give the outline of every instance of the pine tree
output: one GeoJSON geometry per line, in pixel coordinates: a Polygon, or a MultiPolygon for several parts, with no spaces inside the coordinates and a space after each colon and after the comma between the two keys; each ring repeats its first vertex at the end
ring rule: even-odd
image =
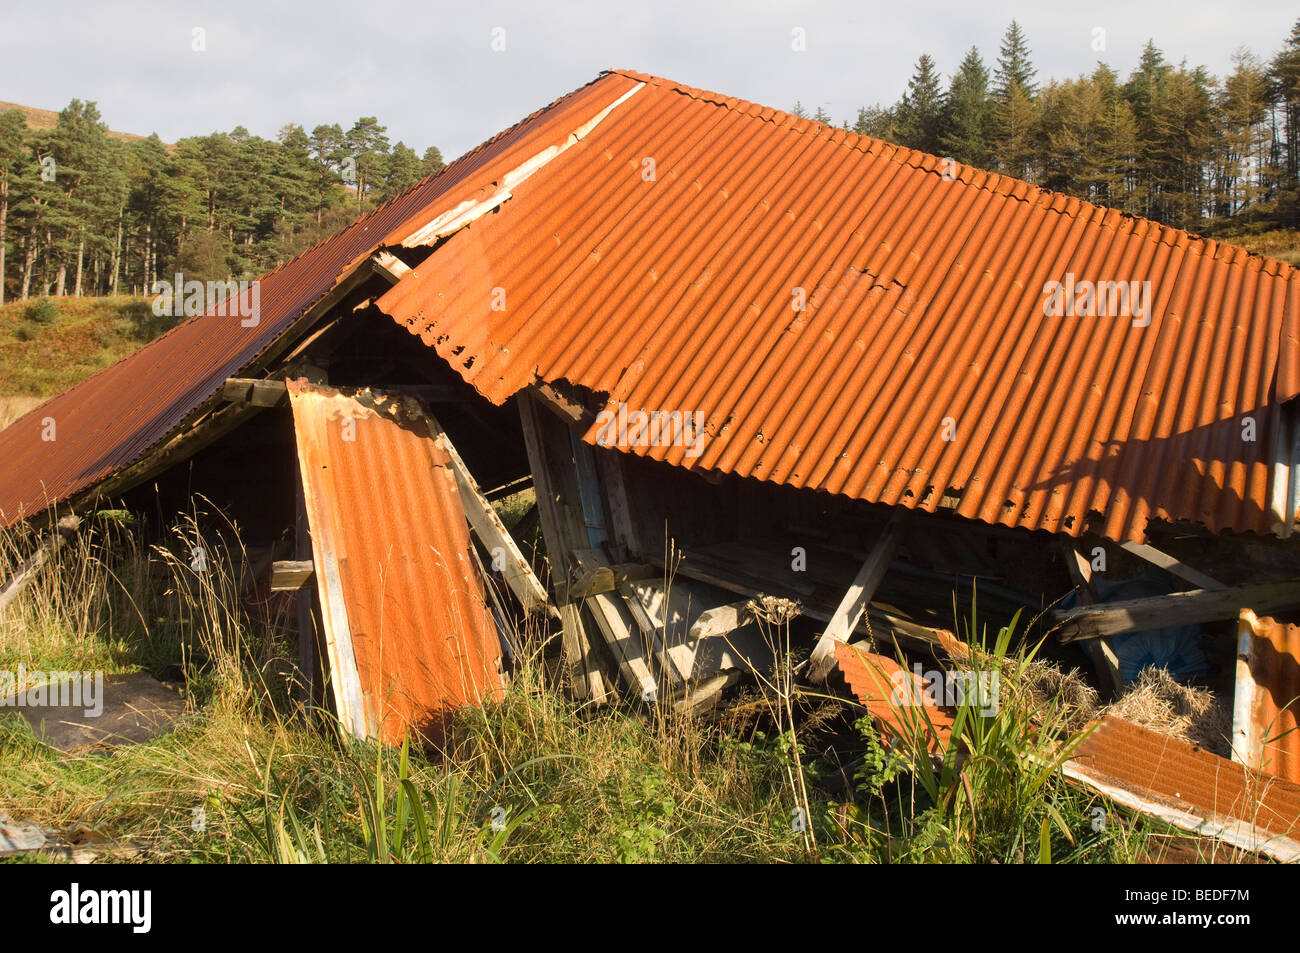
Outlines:
{"type": "Polygon", "coordinates": [[[1138,156],[1142,150],[1137,131],[1137,122],[1131,105],[1125,97],[1116,73],[1104,64],[1099,64],[1091,79],[1098,92],[1102,111],[1098,145],[1096,191],[1096,199],[1099,203],[1135,213],[1143,202],[1139,180],[1138,156]]]}
{"type": "Polygon", "coordinates": [[[1035,96],[1034,70],[1026,40],[1017,22],[1013,20],[1006,31],[994,74],[993,155],[998,170],[1019,178],[1033,179],[1036,148],[1033,131],[1038,118],[1035,96]]]}
{"type": "Polygon", "coordinates": [[[446,165],[439,149],[435,146],[431,146],[427,148],[421,162],[421,171],[424,176],[432,175],[441,171],[446,165]]]}
{"type": "Polygon", "coordinates": [[[400,141],[393,146],[383,173],[383,182],[379,197],[385,200],[394,196],[420,180],[423,176],[422,166],[416,152],[400,141]]]}
{"type": "Polygon", "coordinates": [[[992,104],[988,94],[989,75],[977,48],[972,47],[965,56],[950,83],[946,98],[940,149],[944,154],[965,165],[986,168],[990,162],[989,139],[992,116],[992,104]]]}
{"type": "Polygon", "coordinates": [[[5,281],[6,275],[7,229],[11,197],[14,193],[13,184],[19,174],[18,167],[20,163],[27,162],[30,151],[27,141],[27,132],[24,114],[17,109],[0,113],[0,304],[4,303],[6,296],[5,281]]]}
{"type": "Polygon", "coordinates": [[[1271,98],[1280,106],[1281,124],[1277,162],[1279,169],[1277,192],[1277,213],[1281,224],[1291,227],[1300,226],[1300,20],[1297,20],[1282,48],[1271,62],[1268,75],[1271,83],[1271,98]]]}
{"type": "Polygon", "coordinates": [[[877,105],[872,107],[863,107],[859,109],[856,120],[851,130],[858,134],[890,142],[898,142],[901,137],[893,108],[883,108],[877,105]]]}
{"type": "Polygon", "coordinates": [[[1159,172],[1156,184],[1159,200],[1155,209],[1158,220],[1189,230],[1198,231],[1208,204],[1206,197],[1206,170],[1210,162],[1212,147],[1212,109],[1208,75],[1202,67],[1190,69],[1183,63],[1177,70],[1170,73],[1165,96],[1157,104],[1155,115],[1156,137],[1154,143],[1159,172]]]}
{"type": "Polygon", "coordinates": [[[347,149],[356,164],[356,196],[358,205],[379,174],[389,149],[389,144],[386,134],[386,127],[379,125],[377,117],[360,117],[344,136],[347,149]]]}
{"type": "Polygon", "coordinates": [[[922,54],[897,111],[897,119],[900,144],[932,154],[939,152],[943,126],[944,103],[939,74],[931,57],[927,54],[922,54]]]}
{"type": "Polygon", "coordinates": [[[1036,90],[1035,79],[1036,71],[1032,64],[1030,51],[1025,37],[1017,22],[1013,19],[1005,32],[994,76],[994,95],[1001,100],[1007,98],[1013,90],[1020,90],[1029,100],[1034,97],[1036,90]]]}
{"type": "Polygon", "coordinates": [[[1269,183],[1276,175],[1272,154],[1272,132],[1266,123],[1269,113],[1270,91],[1267,73],[1261,63],[1247,51],[1239,49],[1233,57],[1234,69],[1214,96],[1214,113],[1212,215],[1222,217],[1235,215],[1248,208],[1255,214],[1272,211],[1272,207],[1265,207],[1269,183]]]}

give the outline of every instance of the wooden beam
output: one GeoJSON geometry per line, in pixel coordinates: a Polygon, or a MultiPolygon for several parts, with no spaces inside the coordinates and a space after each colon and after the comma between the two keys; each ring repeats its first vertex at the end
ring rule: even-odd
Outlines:
{"type": "Polygon", "coordinates": [[[637,563],[609,564],[597,549],[574,549],[575,568],[567,590],[567,598],[573,600],[616,590],[624,582],[661,576],[660,571],[652,565],[637,563]]]}
{"type": "Polygon", "coordinates": [[[488,500],[484,497],[475,479],[448,436],[434,417],[430,414],[428,420],[435,439],[449,457],[455,475],[461,502],[471,528],[494,558],[492,568],[501,572],[507,584],[526,612],[543,611],[558,619],[559,613],[550,603],[545,589],[535,575],[530,564],[488,500]]]}
{"type": "Polygon", "coordinates": [[[223,399],[229,403],[246,404],[257,407],[268,408],[276,406],[285,400],[287,392],[285,380],[270,379],[229,378],[225,383],[222,393],[223,399]]]}
{"type": "Polygon", "coordinates": [[[1190,583],[1199,589],[1214,590],[1225,588],[1223,584],[1185,564],[1152,546],[1131,541],[1122,543],[1123,549],[1168,572],[1190,583]]]}
{"type": "Polygon", "coordinates": [[[570,425],[576,425],[585,431],[597,417],[579,402],[561,394],[551,383],[541,382],[532,386],[530,390],[543,406],[570,425]]]}
{"type": "Polygon", "coordinates": [[[413,270],[389,251],[380,249],[370,259],[371,266],[374,272],[389,282],[394,285],[413,270]]]}
{"type": "Polygon", "coordinates": [[[706,609],[690,627],[689,638],[700,639],[724,636],[753,621],[754,617],[748,608],[749,600],[706,609]]]}
{"type": "MultiPolygon", "coordinates": [[[[951,631],[928,626],[897,615],[880,606],[868,604],[865,614],[866,620],[858,622],[853,633],[869,638],[888,630],[903,640],[914,644],[918,647],[929,646],[946,650],[957,640],[951,631]]],[[[829,622],[833,613],[808,603],[804,593],[793,591],[788,584],[782,585],[774,581],[766,588],[760,588],[704,569],[694,564],[688,559],[675,569],[680,575],[715,586],[724,590],[756,599],[769,595],[779,595],[799,601],[800,614],[821,622],[829,622]]]]}
{"type": "MultiPolygon", "coordinates": [[[[577,538],[565,506],[563,477],[551,463],[547,451],[552,441],[546,438],[544,430],[549,421],[543,420],[537,402],[527,392],[518,394],[517,401],[525,444],[533,477],[538,510],[552,567],[552,581],[557,587],[567,569],[564,564],[565,553],[575,548],[577,538]]],[[[580,604],[560,599],[559,611],[561,619],[565,662],[568,667],[572,692],[575,698],[603,703],[611,692],[581,620],[580,604]]],[[[583,547],[590,544],[582,539],[583,547]]]]}
{"type": "Polygon", "coordinates": [[[683,665],[680,656],[676,658],[670,653],[665,641],[667,634],[662,626],[653,620],[641,595],[648,591],[645,582],[627,581],[619,585],[620,595],[636,620],[639,627],[661,674],[661,681],[666,697],[676,697],[691,675],[693,664],[693,652],[690,665],[683,665]]]}
{"type": "Polygon", "coordinates": [[[511,481],[485,493],[484,496],[488,501],[493,502],[509,497],[532,487],[532,478],[530,474],[515,480],[511,481]]]}
{"type": "Polygon", "coordinates": [[[877,589],[896,553],[902,539],[905,511],[900,507],[893,515],[832,616],[830,622],[818,641],[809,660],[809,679],[823,682],[835,666],[835,644],[847,641],[877,589]]]}
{"type": "Polygon", "coordinates": [[[657,681],[648,663],[640,625],[625,602],[617,596],[609,593],[601,593],[584,599],[584,603],[611,651],[623,678],[644,701],[652,703],[658,700],[659,690],[657,681]]]}
{"type": "MultiPolygon", "coordinates": [[[[1102,687],[1112,697],[1117,697],[1121,689],[1122,681],[1117,658],[1109,639],[1100,638],[1085,642],[1085,652],[1089,655],[1102,687]]],[[[1067,543],[1065,557],[1067,568],[1076,587],[1078,601],[1081,606],[1098,604],[1098,597],[1091,575],[1091,563],[1074,543],[1067,543]]]]}
{"type": "Polygon", "coordinates": [[[597,469],[608,503],[608,522],[613,552],[619,560],[630,561],[639,556],[641,549],[624,474],[622,453],[617,451],[598,450],[593,452],[597,469]]]}
{"type": "Polygon", "coordinates": [[[1160,596],[1118,601],[1053,612],[1059,623],[1056,633],[1061,642],[1068,642],[1124,633],[1237,618],[1240,608],[1250,607],[1261,615],[1300,606],[1300,578],[1213,590],[1197,589],[1160,596]]]}
{"type": "Polygon", "coordinates": [[[59,518],[55,531],[45,538],[38,547],[0,588],[0,613],[5,610],[28,584],[39,575],[40,571],[65,543],[76,535],[80,528],[81,520],[76,514],[59,518]]]}
{"type": "Polygon", "coordinates": [[[313,580],[314,572],[313,561],[309,559],[275,560],[271,566],[271,592],[296,591],[307,585],[313,580]]]}

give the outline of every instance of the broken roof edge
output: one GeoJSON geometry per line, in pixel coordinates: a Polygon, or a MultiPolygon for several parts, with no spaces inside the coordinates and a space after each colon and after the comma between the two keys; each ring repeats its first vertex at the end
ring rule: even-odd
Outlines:
{"type": "MultiPolygon", "coordinates": [[[[410,248],[430,245],[459,231],[512,198],[511,190],[585,138],[616,109],[648,84],[637,81],[634,85],[566,133],[562,133],[558,142],[553,142],[514,165],[481,188],[481,193],[489,186],[497,187],[485,196],[464,199],[459,205],[436,212],[429,220],[412,226],[411,220],[405,221],[385,238],[384,245],[410,248]]],[[[594,86],[609,75],[623,75],[607,70],[591,82],[568,93],[491,140],[495,141],[558,108],[568,99],[594,86]]]]}
{"type": "MultiPolygon", "coordinates": [[[[103,460],[103,467],[84,473],[74,483],[51,492],[44,485],[38,502],[26,499],[11,512],[0,511],[0,526],[9,526],[32,519],[54,506],[71,502],[78,505],[103,495],[100,491],[111,478],[143,463],[189,430],[214,408],[221,386],[219,381],[213,390],[195,394],[172,424],[128,457],[117,460],[103,460]]],[[[251,281],[261,283],[323,254],[331,244],[341,241],[346,234],[368,232],[376,220],[440,178],[450,177],[452,188],[462,183],[458,176],[475,171],[473,165],[486,151],[519,133],[584,90],[594,86],[609,74],[603,73],[590,82],[552,101],[453,160],[436,173],[426,176],[346,225],[251,281]]],[[[267,356],[311,312],[360,270],[377,251],[395,245],[384,237],[392,228],[378,229],[366,246],[345,266],[338,270],[327,287],[277,322],[279,329],[265,339],[247,361],[227,369],[226,377],[244,375],[269,363],[267,356]]],[[[16,419],[6,430],[15,430],[19,425],[40,419],[39,414],[55,400],[78,401],[77,395],[119,371],[119,366],[131,360],[148,361],[150,355],[165,355],[172,343],[196,321],[219,315],[229,297],[211,305],[203,314],[190,316],[136,350],[104,368],[99,369],[16,419]]],[[[420,216],[418,212],[399,218],[397,228],[420,216]]],[[[256,328],[250,338],[257,341],[257,330],[267,334],[267,327],[256,328]]],[[[435,206],[440,195],[429,203],[435,206]]]]}

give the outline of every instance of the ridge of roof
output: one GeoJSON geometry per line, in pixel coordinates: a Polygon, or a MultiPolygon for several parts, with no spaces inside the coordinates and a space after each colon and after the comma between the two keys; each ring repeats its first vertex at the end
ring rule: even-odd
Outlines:
{"type": "MultiPolygon", "coordinates": [[[[1296,277],[1297,267],[1279,259],[1249,250],[1242,246],[1205,236],[1110,206],[1106,206],[1042,187],[1022,179],[954,161],[953,179],[980,191],[1002,195],[1073,218],[1087,218],[1120,234],[1120,222],[1130,223],[1134,233],[1138,224],[1150,225],[1155,234],[1138,236],[1173,248],[1190,242],[1189,252],[1234,265],[1240,261],[1258,263],[1260,271],[1288,279],[1296,277]]],[[[600,75],[617,74],[626,78],[678,92],[690,98],[754,116],[800,133],[829,131],[828,141],[908,167],[942,176],[946,158],[763,105],[684,84],[667,78],[627,69],[610,69],[600,75]]]]}

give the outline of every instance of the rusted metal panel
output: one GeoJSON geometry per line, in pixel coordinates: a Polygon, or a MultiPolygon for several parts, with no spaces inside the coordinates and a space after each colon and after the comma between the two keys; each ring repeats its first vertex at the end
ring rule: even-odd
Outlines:
{"type": "Polygon", "coordinates": [[[527,157],[561,141],[579,124],[637,84],[618,76],[577,90],[510,128],[367,215],[259,279],[257,323],[248,325],[250,307],[233,317],[220,317],[215,303],[206,315],[193,317],[132,354],[46,402],[0,433],[0,525],[9,525],[86,490],[145,457],[220,391],[225,381],[251,367],[311,307],[366,261],[390,232],[407,222],[421,222],[493,191],[495,183],[527,157]]]}
{"type": "Polygon", "coordinates": [[[368,391],[349,394],[292,380],[289,387],[333,688],[340,719],[351,734],[397,742],[409,731],[436,736],[445,713],[457,707],[480,702],[501,690],[499,641],[474,559],[453,470],[422,407],[410,397],[395,398],[368,391]]]}
{"type": "MultiPolygon", "coordinates": [[[[702,413],[702,444],[614,442],[623,450],[695,469],[720,471],[933,512],[946,497],[958,514],[990,523],[1141,542],[1150,519],[1198,522],[1214,530],[1288,533],[1295,518],[1288,451],[1280,404],[1296,394],[1300,341],[1300,278],[1290,265],[1015,181],[738,100],[634,73],[612,73],[594,85],[625,96],[628,81],[646,84],[469,226],[444,237],[429,259],[385,294],[379,305],[451,363],[478,391],[497,403],[537,380],[567,380],[608,396],[608,410],[702,413]],[[1079,305],[1085,282],[1136,282],[1126,315],[1047,317],[1053,281],[1079,305]]],[[[1101,286],[1107,309],[1125,306],[1117,287],[1101,286]]],[[[408,222],[393,239],[421,234],[408,222]]],[[[608,104],[593,96],[591,116],[608,104]]],[[[599,421],[584,438],[598,442],[599,421]]]]}
{"type": "Polygon", "coordinates": [[[906,740],[924,737],[932,753],[943,754],[950,742],[955,717],[950,712],[927,702],[927,686],[923,677],[905,669],[894,659],[867,650],[860,645],[837,642],[834,646],[834,657],[840,672],[851,692],[866,708],[869,714],[892,736],[906,740]]]}
{"type": "Polygon", "coordinates": [[[1300,625],[1279,622],[1272,617],[1259,617],[1249,609],[1243,609],[1239,615],[1237,672],[1233,732],[1233,758],[1252,768],[1300,784],[1300,730],[1297,726],[1297,717],[1300,712],[1300,625]]]}
{"type": "Polygon", "coordinates": [[[1066,776],[1098,790],[1127,807],[1157,816],[1183,829],[1219,838],[1247,850],[1259,851],[1282,861],[1300,861],[1300,785],[1248,770],[1244,766],[1187,743],[1116,718],[1107,717],[1098,722],[1063,768],[1066,776]]]}

